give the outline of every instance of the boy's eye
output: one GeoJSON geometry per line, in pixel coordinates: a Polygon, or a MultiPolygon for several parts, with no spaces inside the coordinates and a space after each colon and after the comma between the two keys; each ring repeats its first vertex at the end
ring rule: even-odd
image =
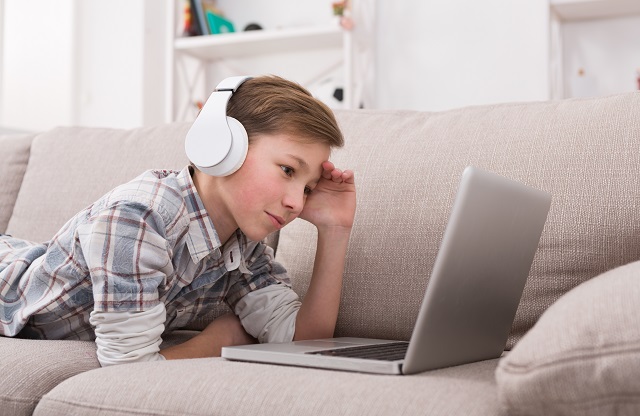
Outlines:
{"type": "Polygon", "coordinates": [[[307,195],[311,194],[313,191],[314,190],[307,186],[306,186],[304,190],[304,194],[307,195]]]}
{"type": "Polygon", "coordinates": [[[280,167],[287,176],[292,176],[294,173],[295,172],[293,168],[289,167],[290,166],[281,165],[280,167]]]}

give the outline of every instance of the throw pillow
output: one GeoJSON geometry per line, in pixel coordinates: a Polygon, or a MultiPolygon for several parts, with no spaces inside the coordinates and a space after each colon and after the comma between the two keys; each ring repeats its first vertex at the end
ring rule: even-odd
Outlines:
{"type": "Polygon", "coordinates": [[[527,415],[640,415],[640,262],[634,262],[614,269],[580,285],[563,296],[546,311],[535,325],[500,363],[496,371],[499,399],[508,414],[527,415]]]}

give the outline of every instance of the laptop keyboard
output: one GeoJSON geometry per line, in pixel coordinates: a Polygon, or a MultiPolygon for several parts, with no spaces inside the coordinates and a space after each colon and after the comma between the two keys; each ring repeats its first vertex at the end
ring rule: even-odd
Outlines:
{"type": "Polygon", "coordinates": [[[396,342],[391,343],[368,345],[364,345],[352,347],[338,348],[319,351],[307,352],[309,354],[355,358],[388,361],[392,361],[404,359],[409,343],[407,342],[396,342]]]}

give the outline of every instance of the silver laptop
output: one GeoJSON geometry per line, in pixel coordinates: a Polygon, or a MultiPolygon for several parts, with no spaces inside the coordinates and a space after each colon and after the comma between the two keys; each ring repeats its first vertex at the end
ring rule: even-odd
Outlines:
{"type": "Polygon", "coordinates": [[[500,357],[503,352],[520,300],[551,204],[551,196],[547,193],[483,170],[470,166],[464,170],[457,194],[416,322],[409,342],[358,338],[337,338],[228,347],[222,348],[222,357],[233,360],[384,374],[412,374],[429,370],[500,357]]]}

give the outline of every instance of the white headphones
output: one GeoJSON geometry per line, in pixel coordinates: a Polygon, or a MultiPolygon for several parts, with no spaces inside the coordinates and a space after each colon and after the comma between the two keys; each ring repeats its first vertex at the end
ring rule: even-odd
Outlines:
{"type": "Polygon", "coordinates": [[[245,76],[229,77],[220,82],[203,107],[187,134],[185,144],[186,157],[201,171],[211,176],[226,176],[232,174],[240,168],[246,157],[248,149],[248,135],[243,125],[237,120],[226,115],[227,104],[231,96],[240,85],[253,77],[245,76]]]}

